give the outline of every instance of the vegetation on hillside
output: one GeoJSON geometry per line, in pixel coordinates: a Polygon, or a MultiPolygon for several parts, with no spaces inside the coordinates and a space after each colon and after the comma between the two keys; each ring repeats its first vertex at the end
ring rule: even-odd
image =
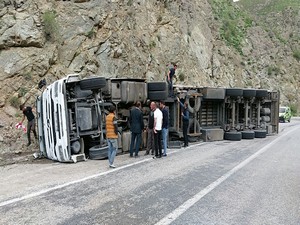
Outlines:
{"type": "Polygon", "coordinates": [[[246,30],[252,26],[252,20],[247,14],[242,11],[231,2],[224,0],[212,0],[211,3],[213,10],[214,18],[219,21],[221,25],[220,30],[220,35],[227,45],[234,47],[242,56],[243,54],[242,49],[242,45],[245,38],[246,30]]]}
{"type": "Polygon", "coordinates": [[[296,11],[300,9],[300,1],[298,0],[249,0],[243,0],[236,3],[244,7],[244,9],[248,11],[252,14],[254,14],[258,16],[263,16],[273,12],[280,12],[286,9],[287,8],[291,8],[295,10],[296,11]]]}

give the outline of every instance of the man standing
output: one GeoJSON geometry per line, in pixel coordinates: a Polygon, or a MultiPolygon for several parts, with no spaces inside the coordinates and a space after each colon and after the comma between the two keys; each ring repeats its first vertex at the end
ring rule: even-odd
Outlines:
{"type": "Polygon", "coordinates": [[[111,168],[115,168],[114,164],[114,159],[116,155],[118,147],[118,131],[117,120],[115,115],[115,111],[116,109],[114,105],[111,105],[109,108],[109,113],[106,117],[106,136],[108,147],[108,155],[109,167],[111,168]]]}
{"type": "Polygon", "coordinates": [[[26,116],[28,121],[27,128],[27,135],[28,141],[27,145],[28,147],[31,143],[31,140],[30,135],[31,129],[33,132],[36,140],[37,138],[37,134],[35,128],[35,117],[32,110],[33,110],[32,108],[28,106],[26,108],[23,103],[23,105],[20,105],[20,109],[23,113],[23,117],[21,122],[19,123],[22,124],[25,119],[25,115],[26,116]]]}
{"type": "Polygon", "coordinates": [[[138,157],[138,154],[141,143],[142,131],[144,129],[143,114],[141,110],[141,102],[138,101],[134,107],[130,110],[130,124],[131,136],[130,153],[130,157],[133,157],[133,149],[135,145],[135,157],[138,157]]]}
{"type": "Polygon", "coordinates": [[[184,104],[182,103],[181,102],[179,98],[177,96],[177,99],[181,106],[182,110],[181,112],[183,125],[183,131],[184,143],[184,147],[187,147],[188,145],[188,133],[189,117],[188,104],[185,100],[184,104]]]}
{"type": "Polygon", "coordinates": [[[160,102],[160,108],[162,112],[163,116],[162,125],[162,131],[163,147],[164,151],[163,152],[163,156],[167,156],[167,145],[168,135],[169,119],[169,110],[166,108],[165,103],[162,99],[160,102]]]}
{"type": "Polygon", "coordinates": [[[167,76],[167,80],[169,87],[169,97],[174,97],[173,92],[173,78],[175,74],[176,68],[177,70],[177,66],[175,63],[174,66],[170,68],[167,76]]]}
{"type": "Polygon", "coordinates": [[[161,137],[161,133],[162,125],[163,115],[161,111],[155,103],[154,116],[154,127],[153,129],[154,133],[155,151],[155,157],[152,158],[161,158],[162,154],[161,137]]]}
{"type": "Polygon", "coordinates": [[[151,102],[150,105],[150,110],[148,118],[147,136],[147,147],[145,155],[149,155],[151,148],[151,155],[154,155],[155,146],[154,139],[154,134],[153,130],[154,126],[154,118],[155,102],[151,102]]]}

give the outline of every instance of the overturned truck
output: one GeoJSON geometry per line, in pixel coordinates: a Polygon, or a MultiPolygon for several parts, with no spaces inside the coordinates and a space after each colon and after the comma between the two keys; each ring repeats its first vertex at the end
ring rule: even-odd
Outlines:
{"type": "MultiPolygon", "coordinates": [[[[108,107],[112,104],[116,105],[119,130],[119,153],[125,153],[129,151],[130,141],[130,126],[129,122],[130,108],[138,101],[142,102],[145,126],[148,123],[147,119],[150,112],[149,103],[154,101],[164,100],[169,110],[169,147],[181,147],[182,130],[181,111],[177,98],[168,97],[168,87],[166,82],[148,82],[144,79],[122,78],[109,78],[94,76],[82,79],[79,74],[71,74],[64,78],[56,81],[45,88],[42,94],[37,99],[37,115],[40,151],[42,155],[50,159],[61,162],[74,162],[89,159],[100,159],[106,157],[108,147],[106,143],[105,118],[108,112],[108,107]]],[[[244,139],[264,138],[269,135],[278,133],[279,92],[259,89],[227,88],[217,88],[173,85],[174,93],[182,102],[187,101],[190,114],[188,133],[190,142],[229,140],[237,141],[244,139]]],[[[146,147],[146,132],[144,132],[141,148],[146,147]]]]}

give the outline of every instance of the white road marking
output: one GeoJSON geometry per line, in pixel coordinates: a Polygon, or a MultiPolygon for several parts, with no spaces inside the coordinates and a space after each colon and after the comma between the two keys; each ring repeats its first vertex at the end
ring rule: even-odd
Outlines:
{"type": "Polygon", "coordinates": [[[14,203],[31,198],[39,196],[48,192],[56,190],[75,184],[99,177],[105,175],[115,172],[122,169],[136,165],[143,163],[147,161],[153,160],[152,158],[149,158],[139,161],[113,169],[97,174],[92,175],[84,178],[69,182],[59,185],[49,188],[20,197],[11,199],[11,200],[4,201],[0,203],[0,207],[8,205],[14,203]]]}
{"type": "Polygon", "coordinates": [[[244,167],[248,164],[253,160],[266,151],[280,140],[295,130],[299,128],[295,126],[295,128],[286,133],[285,133],[274,140],[265,146],[245,160],[225,174],[215,181],[202,190],[192,197],[166,216],[155,224],[156,225],[169,225],[196,203],[202,199],[202,198],[213,190],[217,187],[223,182],[235,173],[244,167]]]}
{"type": "MultiPolygon", "coordinates": [[[[80,179],[69,182],[59,185],[49,188],[36,192],[29,194],[16,198],[11,199],[6,201],[0,202],[0,207],[15,203],[21,201],[35,197],[36,197],[49,192],[64,188],[65,187],[92,179],[109,174],[135,165],[141,164],[148,161],[153,160],[152,156],[151,158],[143,159],[143,160],[128,164],[128,165],[121,166],[114,169],[111,169],[107,171],[97,174],[96,174],[80,179]]],[[[172,154],[178,151],[177,149],[177,151],[169,152],[168,151],[168,155],[172,154]]],[[[203,143],[200,143],[192,146],[197,146],[203,143]]]]}

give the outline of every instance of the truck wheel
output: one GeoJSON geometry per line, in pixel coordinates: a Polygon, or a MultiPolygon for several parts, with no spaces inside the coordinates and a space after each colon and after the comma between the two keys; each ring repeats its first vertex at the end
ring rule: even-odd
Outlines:
{"type": "Polygon", "coordinates": [[[168,95],[168,91],[148,91],[148,99],[149,99],[154,101],[163,100],[167,99],[168,95]]]}
{"type": "Polygon", "coordinates": [[[240,141],[242,138],[242,133],[240,132],[225,132],[224,134],[224,138],[225,140],[240,141]]]}
{"type": "Polygon", "coordinates": [[[104,146],[96,145],[98,146],[94,146],[89,149],[89,158],[92,159],[104,159],[108,157],[108,146],[104,146]]]}
{"type": "Polygon", "coordinates": [[[254,131],[244,131],[240,132],[242,133],[242,139],[254,139],[255,135],[254,131]]]}
{"type": "Polygon", "coordinates": [[[267,97],[268,95],[268,91],[266,90],[256,90],[256,97],[267,97]]]}
{"type": "Polygon", "coordinates": [[[254,130],[255,134],[255,138],[266,138],[267,131],[265,130],[254,130]]]}
{"type": "Polygon", "coordinates": [[[243,89],[243,97],[255,97],[256,95],[256,90],[252,89],[243,89]]]}
{"type": "Polygon", "coordinates": [[[83,138],[79,138],[81,139],[71,143],[71,150],[72,154],[77,154],[81,152],[84,152],[84,143],[83,138]]]}
{"type": "Polygon", "coordinates": [[[234,97],[241,96],[243,95],[243,91],[242,89],[232,88],[228,88],[230,89],[226,89],[226,96],[232,96],[234,97]]]}
{"type": "Polygon", "coordinates": [[[80,88],[83,90],[96,90],[104,88],[106,85],[106,78],[104,77],[91,77],[93,78],[88,78],[81,80],[79,84],[80,84],[80,88]]]}
{"type": "Polygon", "coordinates": [[[148,90],[149,92],[152,91],[150,92],[155,91],[167,91],[168,89],[167,83],[165,82],[149,82],[147,83],[148,87],[148,90]]]}

